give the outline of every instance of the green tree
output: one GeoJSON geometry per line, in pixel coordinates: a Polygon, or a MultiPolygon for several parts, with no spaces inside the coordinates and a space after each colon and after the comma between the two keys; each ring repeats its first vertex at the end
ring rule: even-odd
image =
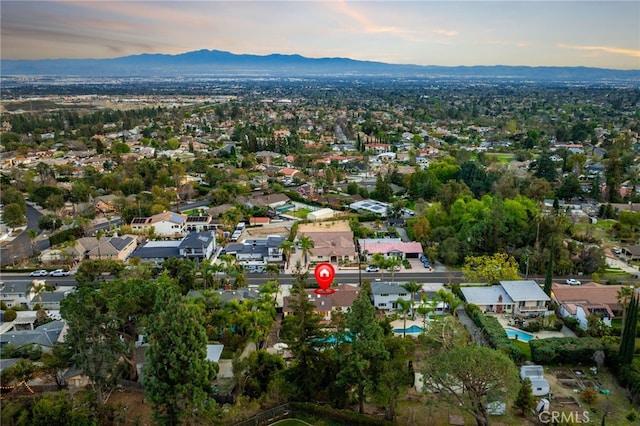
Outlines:
{"type": "Polygon", "coordinates": [[[285,269],[288,269],[290,264],[290,259],[293,247],[294,247],[294,243],[292,241],[286,240],[281,243],[280,247],[282,250],[283,255],[285,262],[285,269]]]}
{"type": "Polygon", "coordinates": [[[376,384],[384,362],[389,359],[389,354],[384,345],[384,333],[382,328],[375,317],[375,309],[371,303],[367,292],[361,291],[354,301],[350,311],[346,315],[346,323],[349,339],[345,341],[346,351],[341,354],[341,369],[338,375],[338,381],[349,384],[355,388],[359,406],[359,412],[364,413],[365,391],[368,389],[373,390],[376,384]]]}
{"type": "Polygon", "coordinates": [[[65,336],[65,344],[69,346],[71,351],[71,363],[89,378],[98,406],[103,404],[117,377],[113,374],[120,355],[127,349],[118,332],[118,321],[108,309],[108,301],[104,293],[97,288],[87,285],[80,285],[77,291],[64,298],[61,304],[61,315],[68,323],[68,330],[65,336]]]}
{"type": "Polygon", "coordinates": [[[426,391],[438,391],[434,394],[439,400],[466,411],[474,417],[478,426],[487,426],[489,422],[489,417],[486,406],[489,397],[496,398],[505,398],[514,394],[518,381],[518,375],[514,362],[501,352],[483,346],[473,345],[466,346],[456,346],[448,350],[440,350],[424,358],[423,377],[426,391]]]}
{"type": "Polygon", "coordinates": [[[554,259],[555,255],[554,250],[554,244],[552,239],[551,245],[549,251],[549,257],[547,265],[545,274],[544,289],[545,294],[549,296],[551,295],[552,289],[553,277],[554,259]]]}
{"type": "Polygon", "coordinates": [[[382,368],[374,385],[372,396],[372,400],[383,407],[385,414],[385,420],[394,421],[396,416],[396,410],[400,397],[406,394],[408,388],[412,386],[414,381],[414,372],[411,364],[410,359],[415,349],[415,343],[413,339],[400,339],[394,336],[389,336],[384,340],[385,348],[389,354],[389,359],[382,363],[382,368]]]}
{"type": "Polygon", "coordinates": [[[12,204],[5,205],[2,214],[2,220],[8,227],[13,228],[19,227],[27,223],[26,217],[20,205],[16,203],[10,203],[12,204]]]}
{"type": "Polygon", "coordinates": [[[64,345],[64,344],[56,342],[49,351],[43,352],[41,359],[42,364],[41,369],[46,380],[54,382],[58,388],[60,390],[64,388],[65,382],[63,375],[66,371],[69,365],[70,355],[69,348],[64,345]]]}
{"type": "Polygon", "coordinates": [[[217,373],[216,365],[206,360],[206,349],[207,339],[205,330],[200,321],[201,314],[194,305],[187,304],[173,285],[162,285],[158,290],[153,312],[147,328],[149,340],[149,345],[146,356],[144,388],[147,397],[152,405],[154,419],[161,425],[179,425],[187,417],[194,416],[198,409],[205,406],[206,400],[212,389],[211,384],[217,373]]]}
{"type": "Polygon", "coordinates": [[[638,319],[638,315],[639,305],[638,307],[639,298],[637,294],[633,294],[631,298],[629,305],[626,310],[620,343],[619,354],[619,361],[621,366],[630,366],[634,358],[635,350],[636,334],[638,319]]]}
{"type": "Polygon", "coordinates": [[[396,303],[402,315],[403,321],[403,338],[406,337],[406,322],[407,316],[412,307],[412,301],[403,299],[399,297],[396,301],[396,303]]]}
{"type": "Polygon", "coordinates": [[[416,282],[414,281],[413,281],[405,283],[401,285],[401,287],[408,291],[411,295],[411,306],[412,320],[415,319],[414,302],[415,304],[415,296],[418,292],[422,290],[422,286],[416,282]]]}
{"type": "Polygon", "coordinates": [[[293,356],[292,364],[286,373],[287,379],[296,389],[297,398],[303,401],[312,400],[318,391],[322,377],[320,375],[323,363],[323,358],[322,350],[325,345],[326,335],[320,323],[322,317],[314,311],[315,305],[310,301],[305,289],[308,272],[302,272],[300,263],[298,262],[291,294],[288,301],[292,314],[285,317],[282,322],[281,335],[283,341],[288,344],[293,356]]]}
{"type": "Polygon", "coordinates": [[[463,266],[462,271],[468,282],[486,282],[490,284],[499,284],[500,281],[507,280],[516,280],[520,279],[518,268],[518,264],[514,258],[504,253],[496,253],[491,256],[471,256],[467,257],[463,266]]]}
{"type": "Polygon", "coordinates": [[[299,244],[301,251],[302,258],[304,259],[304,265],[306,269],[307,268],[309,255],[313,255],[312,250],[314,246],[314,241],[308,236],[304,235],[299,238],[299,244]]]}
{"type": "Polygon", "coordinates": [[[528,376],[522,380],[518,394],[514,402],[514,407],[518,409],[522,410],[522,414],[523,418],[527,413],[530,413],[535,406],[535,401],[534,396],[532,390],[532,386],[531,381],[528,376]]]}

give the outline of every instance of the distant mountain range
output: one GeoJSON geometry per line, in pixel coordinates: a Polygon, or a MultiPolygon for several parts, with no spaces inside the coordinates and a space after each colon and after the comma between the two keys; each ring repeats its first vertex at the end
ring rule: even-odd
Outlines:
{"type": "Polygon", "coordinates": [[[142,54],[109,59],[57,59],[35,60],[0,60],[0,71],[3,76],[20,75],[97,77],[171,77],[220,76],[279,77],[331,76],[338,77],[375,77],[497,79],[595,82],[600,81],[619,81],[640,82],[640,70],[618,70],[582,67],[539,67],[517,66],[435,66],[401,65],[344,58],[309,58],[298,55],[271,54],[267,55],[234,54],[229,52],[214,50],[199,50],[176,55],[160,54],[142,54]]]}

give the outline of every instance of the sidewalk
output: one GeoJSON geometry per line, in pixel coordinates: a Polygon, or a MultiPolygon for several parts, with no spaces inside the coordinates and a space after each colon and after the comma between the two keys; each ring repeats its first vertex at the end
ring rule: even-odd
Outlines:
{"type": "Polygon", "coordinates": [[[608,266],[613,268],[617,268],[621,269],[630,274],[637,277],[640,276],[640,270],[633,266],[616,257],[612,257],[606,256],[605,259],[608,266]]]}

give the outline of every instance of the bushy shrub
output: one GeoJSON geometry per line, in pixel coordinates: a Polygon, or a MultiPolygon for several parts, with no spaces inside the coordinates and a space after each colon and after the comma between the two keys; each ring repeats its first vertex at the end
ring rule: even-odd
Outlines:
{"type": "Polygon", "coordinates": [[[596,391],[592,388],[586,388],[585,390],[581,392],[581,399],[588,404],[592,404],[596,402],[597,401],[598,395],[596,391]]]}
{"type": "Polygon", "coordinates": [[[638,413],[634,410],[636,409],[631,409],[627,414],[625,417],[628,421],[633,422],[635,422],[638,418],[638,413]]]}
{"type": "Polygon", "coordinates": [[[495,317],[484,315],[477,306],[469,308],[472,305],[467,305],[467,312],[470,317],[479,328],[483,330],[485,338],[488,344],[493,348],[501,351],[511,358],[516,363],[524,361],[525,356],[520,350],[508,337],[503,327],[495,317]]]}
{"type": "Polygon", "coordinates": [[[574,363],[590,364],[593,363],[593,356],[596,351],[603,350],[603,345],[598,339],[592,338],[576,338],[558,338],[536,339],[529,342],[531,348],[532,362],[540,364],[562,364],[567,362],[574,363]]]}
{"type": "Polygon", "coordinates": [[[380,426],[391,425],[392,423],[379,418],[371,417],[351,411],[334,409],[330,407],[322,406],[306,403],[297,403],[291,403],[291,405],[295,411],[304,413],[309,415],[321,417],[323,419],[332,419],[349,425],[370,426],[380,426]]]}
{"type": "Polygon", "coordinates": [[[4,311],[4,318],[3,316],[4,322],[10,322],[15,320],[17,316],[17,314],[15,310],[11,309],[9,310],[4,311]]]}

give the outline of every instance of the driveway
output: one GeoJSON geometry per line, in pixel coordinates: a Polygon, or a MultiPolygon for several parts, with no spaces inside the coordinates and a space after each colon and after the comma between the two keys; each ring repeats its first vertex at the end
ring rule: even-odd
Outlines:
{"type": "MultiPolygon", "coordinates": [[[[27,204],[27,209],[26,213],[27,221],[27,226],[25,230],[2,247],[0,254],[0,265],[5,266],[12,265],[32,256],[33,252],[31,245],[31,240],[28,233],[29,229],[35,229],[39,231],[38,224],[39,220],[42,215],[40,211],[29,204],[27,204]]],[[[49,241],[38,241],[38,249],[42,250],[49,247],[49,241]]]]}

